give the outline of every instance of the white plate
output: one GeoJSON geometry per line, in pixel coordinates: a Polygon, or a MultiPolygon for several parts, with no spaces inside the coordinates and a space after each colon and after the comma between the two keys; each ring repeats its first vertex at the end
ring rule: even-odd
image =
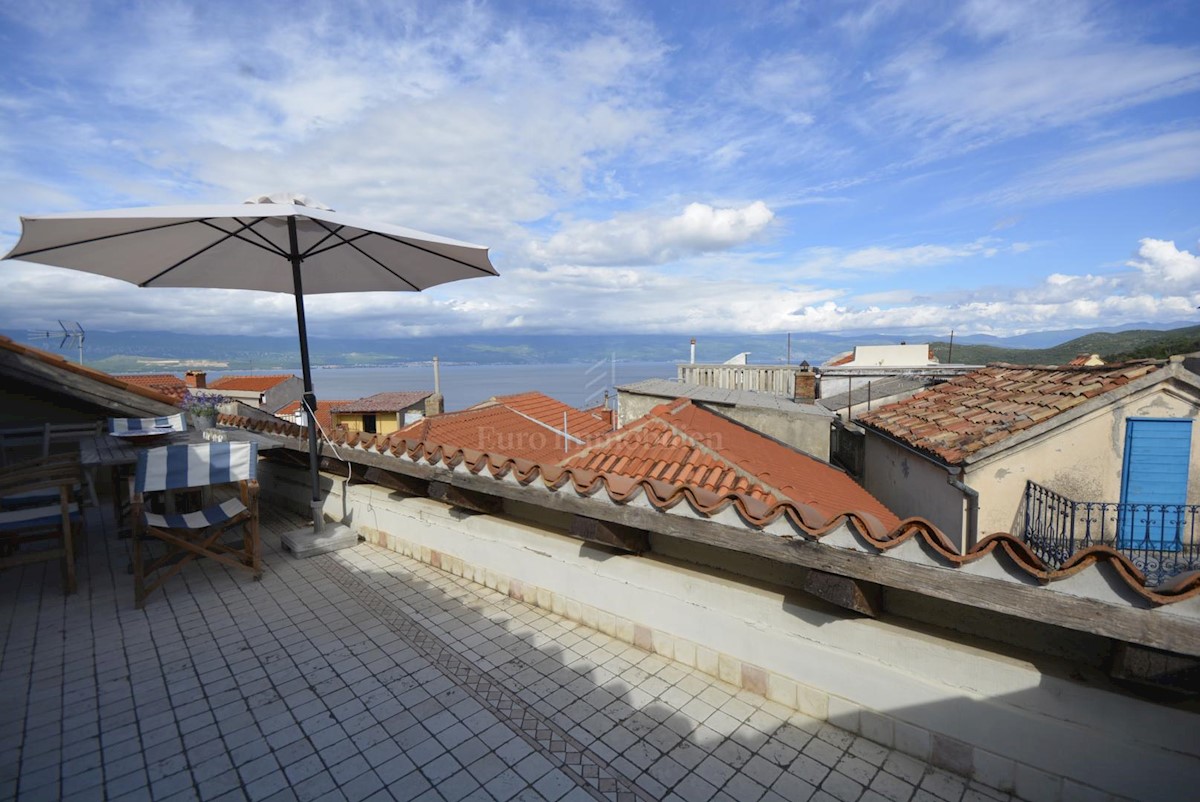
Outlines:
{"type": "Polygon", "coordinates": [[[171,434],[174,430],[169,427],[156,428],[112,433],[115,437],[131,439],[136,439],[150,437],[159,437],[171,434]]]}

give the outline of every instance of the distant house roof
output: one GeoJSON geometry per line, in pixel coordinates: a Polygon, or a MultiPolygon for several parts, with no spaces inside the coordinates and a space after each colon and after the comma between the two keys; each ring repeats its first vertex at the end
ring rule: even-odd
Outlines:
{"type": "Polygon", "coordinates": [[[538,392],[496,397],[466,410],[427,417],[391,434],[392,439],[410,439],[443,446],[476,450],[512,457],[552,463],[597,435],[611,430],[611,416],[579,410],[538,392]],[[562,433],[566,414],[566,438],[562,433]]]}
{"type": "Polygon", "coordinates": [[[870,513],[889,529],[900,523],[898,517],[839,469],[682,398],[654,408],[646,415],[561,460],[558,465],[639,479],[655,479],[671,484],[698,487],[721,494],[738,493],[770,505],[785,501],[809,505],[829,519],[850,509],[870,513]]]}
{"type": "MultiPolygon", "coordinates": [[[[318,399],[316,410],[317,421],[321,429],[328,433],[333,429],[332,417],[333,409],[342,404],[352,403],[351,401],[329,400],[318,399]]],[[[301,410],[301,401],[297,400],[286,405],[273,414],[278,417],[294,420],[297,413],[301,410]]],[[[307,426],[306,420],[298,425],[307,426]]]]}
{"type": "Polygon", "coordinates": [[[189,389],[187,384],[180,378],[172,374],[127,374],[113,376],[118,379],[127,383],[152,389],[164,394],[177,398],[182,398],[189,389]]]}
{"type": "Polygon", "coordinates": [[[797,402],[789,398],[761,392],[743,390],[714,388],[667,379],[649,379],[643,381],[618,387],[618,391],[659,397],[670,400],[678,398],[689,398],[695,401],[749,408],[764,408],[796,414],[814,414],[829,418],[829,413],[817,405],[797,402]]]}
{"type": "Polygon", "coordinates": [[[226,376],[209,383],[207,389],[211,390],[234,391],[263,392],[296,377],[289,374],[282,374],[278,375],[250,376],[226,376]]]}
{"type": "Polygon", "coordinates": [[[1068,366],[1023,366],[996,364],[948,380],[910,398],[864,414],[857,419],[859,423],[931,454],[948,464],[958,464],[1022,432],[1160,369],[1162,362],[1145,360],[1117,365],[1096,367],[1068,366]]]}
{"type": "Polygon", "coordinates": [[[61,397],[74,408],[81,403],[94,407],[98,416],[157,416],[176,412],[178,399],[153,389],[128,382],[104,372],[71,362],[60,355],[20,344],[5,336],[0,336],[0,391],[16,391],[23,387],[54,397],[61,397]]]}
{"type": "Polygon", "coordinates": [[[1100,366],[1105,364],[1104,360],[1097,354],[1091,354],[1085,353],[1077,356],[1068,363],[1069,366],[1100,366]]]}
{"type": "Polygon", "coordinates": [[[854,349],[832,357],[823,364],[822,367],[833,367],[845,365],[853,361],[855,357],[854,349]]]}
{"type": "Polygon", "coordinates": [[[400,412],[416,404],[420,403],[433,394],[433,390],[419,390],[403,392],[385,392],[352,401],[344,401],[330,404],[331,410],[337,413],[357,413],[400,412]]]}

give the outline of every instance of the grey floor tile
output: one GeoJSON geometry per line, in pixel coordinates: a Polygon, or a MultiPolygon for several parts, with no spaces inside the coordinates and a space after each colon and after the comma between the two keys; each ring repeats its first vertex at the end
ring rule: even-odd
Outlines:
{"type": "Polygon", "coordinates": [[[90,538],[80,573],[92,600],[87,616],[72,616],[75,599],[20,599],[38,613],[34,622],[8,639],[0,681],[39,669],[18,712],[0,711],[0,759],[1,797],[20,794],[21,799],[84,797],[221,800],[400,799],[591,799],[594,792],[621,798],[637,787],[644,798],[736,800],[871,799],[908,802],[917,797],[955,802],[977,793],[991,802],[998,799],[962,780],[601,633],[412,560],[365,544],[333,556],[301,561],[279,554],[276,537],[286,518],[266,522],[269,573],[257,584],[215,565],[191,564],[138,614],[129,609],[126,543],[90,538]],[[65,618],[72,636],[66,641],[33,637],[36,628],[65,618]]]}

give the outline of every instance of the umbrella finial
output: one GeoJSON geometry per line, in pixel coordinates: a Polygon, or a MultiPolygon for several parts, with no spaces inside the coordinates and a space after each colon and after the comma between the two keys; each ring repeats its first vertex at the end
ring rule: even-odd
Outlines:
{"type": "Polygon", "coordinates": [[[334,211],[333,209],[306,195],[290,191],[282,191],[273,193],[254,196],[245,200],[246,204],[268,203],[273,204],[302,206],[325,211],[334,211]]]}

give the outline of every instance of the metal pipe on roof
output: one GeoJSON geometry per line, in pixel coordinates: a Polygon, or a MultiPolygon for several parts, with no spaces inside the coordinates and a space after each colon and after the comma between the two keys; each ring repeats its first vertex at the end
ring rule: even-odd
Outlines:
{"type": "Polygon", "coordinates": [[[695,364],[696,360],[695,356],[696,346],[696,339],[693,337],[690,342],[690,364],[695,364]]]}
{"type": "Polygon", "coordinates": [[[967,529],[964,540],[960,547],[963,553],[976,544],[978,535],[979,499],[978,491],[970,487],[960,480],[966,474],[962,467],[957,468],[947,468],[949,475],[947,480],[949,484],[962,492],[966,496],[968,505],[967,512],[967,529]]]}
{"type": "Polygon", "coordinates": [[[440,362],[438,356],[434,356],[433,359],[435,394],[440,394],[440,362]]]}

